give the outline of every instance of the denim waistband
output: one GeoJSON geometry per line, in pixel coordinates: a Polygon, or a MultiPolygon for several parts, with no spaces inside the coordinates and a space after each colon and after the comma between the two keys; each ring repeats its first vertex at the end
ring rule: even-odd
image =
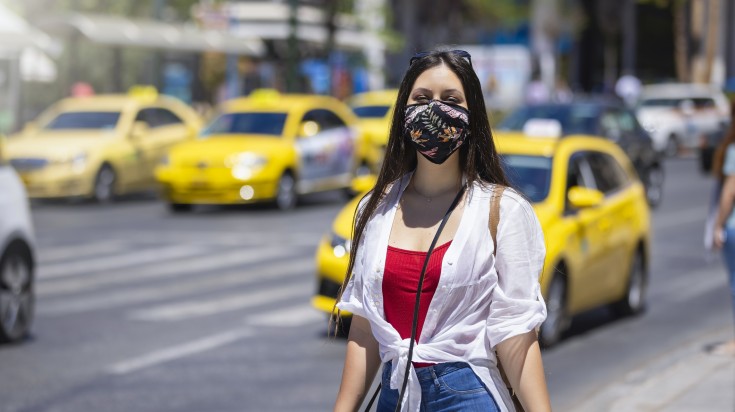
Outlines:
{"type": "MultiPolygon", "coordinates": [[[[419,381],[433,381],[434,377],[439,377],[463,368],[470,368],[469,364],[465,362],[448,362],[446,363],[441,363],[430,366],[422,367],[415,369],[419,381]]],[[[387,362],[384,366],[392,369],[392,365],[391,362],[387,362]]]]}

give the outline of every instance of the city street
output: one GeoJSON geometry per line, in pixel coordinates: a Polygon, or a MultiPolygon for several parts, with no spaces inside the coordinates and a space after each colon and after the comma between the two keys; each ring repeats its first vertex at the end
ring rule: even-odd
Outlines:
{"type": "MultiPolygon", "coordinates": [[[[152,196],[128,198],[109,205],[78,203],[38,203],[33,206],[39,260],[36,319],[30,339],[20,344],[0,347],[0,412],[167,411],[330,411],[341,376],[345,339],[326,336],[326,318],[309,305],[315,288],[314,257],[316,246],[345,200],[340,193],[309,196],[295,211],[283,213],[266,206],[200,210],[192,214],[172,215],[152,196]]],[[[604,308],[576,317],[569,337],[543,354],[554,410],[605,410],[624,394],[685,355],[703,350],[701,342],[717,343],[733,333],[726,277],[718,255],[707,259],[702,246],[703,224],[713,179],[700,175],[695,157],[667,160],[663,205],[653,213],[653,251],[648,310],[638,318],[616,319],[604,308]]]]}

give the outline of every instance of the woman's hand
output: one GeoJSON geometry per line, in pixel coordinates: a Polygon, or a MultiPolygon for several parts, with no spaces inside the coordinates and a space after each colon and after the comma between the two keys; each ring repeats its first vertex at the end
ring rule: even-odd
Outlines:
{"type": "Polygon", "coordinates": [[[723,247],[726,240],[726,232],[724,228],[720,227],[716,229],[715,228],[713,235],[713,245],[715,249],[720,249],[723,247]]]}

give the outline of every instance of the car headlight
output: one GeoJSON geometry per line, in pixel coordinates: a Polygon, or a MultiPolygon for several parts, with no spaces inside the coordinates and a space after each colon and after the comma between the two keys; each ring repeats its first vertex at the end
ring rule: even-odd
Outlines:
{"type": "Polygon", "coordinates": [[[234,177],[240,180],[249,180],[255,172],[266,165],[268,161],[266,157],[260,155],[255,153],[245,152],[246,153],[241,153],[228,157],[225,162],[226,167],[231,168],[231,172],[234,177]]]}
{"type": "Polygon", "coordinates": [[[351,245],[351,240],[340,236],[335,233],[331,233],[329,237],[330,241],[330,245],[332,248],[333,252],[336,257],[340,258],[350,253],[351,245]]]}

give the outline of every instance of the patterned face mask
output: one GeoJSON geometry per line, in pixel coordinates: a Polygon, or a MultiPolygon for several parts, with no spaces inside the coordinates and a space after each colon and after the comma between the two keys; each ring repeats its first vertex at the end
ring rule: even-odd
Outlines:
{"type": "Polygon", "coordinates": [[[469,133],[469,111],[463,107],[433,100],[428,103],[408,105],[406,109],[406,116],[404,128],[404,137],[410,140],[419,152],[427,159],[433,163],[440,164],[447,160],[453,152],[461,146],[469,133]]]}

